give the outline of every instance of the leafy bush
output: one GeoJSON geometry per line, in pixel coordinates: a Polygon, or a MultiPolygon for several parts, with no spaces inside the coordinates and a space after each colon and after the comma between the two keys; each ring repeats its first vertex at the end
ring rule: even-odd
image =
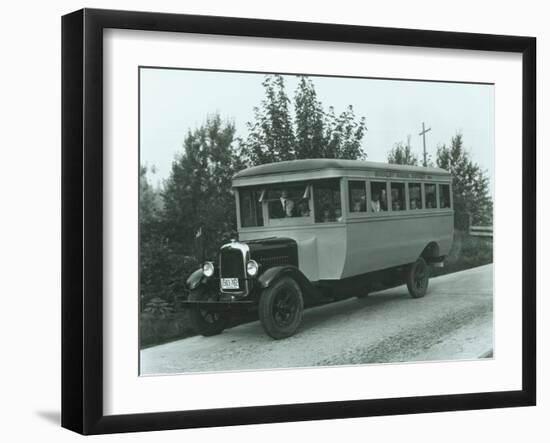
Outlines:
{"type": "Polygon", "coordinates": [[[491,225],[493,221],[493,205],[489,187],[489,176],[478,164],[474,162],[470,153],[464,148],[462,135],[459,131],[452,139],[449,146],[443,145],[438,147],[436,160],[437,166],[451,172],[453,179],[453,203],[455,214],[455,228],[466,230],[471,225],[491,225]]]}
{"type": "Polygon", "coordinates": [[[169,303],[164,300],[160,298],[156,297],[149,301],[144,309],[144,313],[149,314],[155,317],[163,319],[167,317],[172,313],[172,307],[169,303]]]}
{"type": "Polygon", "coordinates": [[[444,268],[434,268],[433,276],[452,273],[458,271],[492,263],[493,259],[493,242],[491,237],[476,237],[470,236],[467,231],[455,230],[453,244],[448,256],[446,258],[444,268]]]}
{"type": "Polygon", "coordinates": [[[142,313],[140,316],[139,328],[140,327],[140,348],[156,345],[175,340],[185,338],[196,334],[191,330],[187,312],[183,311],[178,313],[170,313],[163,317],[156,316],[149,313],[142,313]]]}

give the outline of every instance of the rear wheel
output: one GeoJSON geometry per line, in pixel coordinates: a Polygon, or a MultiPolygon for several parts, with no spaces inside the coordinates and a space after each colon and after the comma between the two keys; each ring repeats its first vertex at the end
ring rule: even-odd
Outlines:
{"type": "MultiPolygon", "coordinates": [[[[212,336],[220,334],[228,325],[230,320],[230,316],[229,312],[212,310],[200,305],[195,305],[190,310],[190,320],[192,329],[197,333],[204,336],[212,336]]],[[[205,288],[199,288],[199,289],[192,291],[189,297],[189,300],[202,301],[207,301],[214,298],[212,294],[208,294],[205,288]]]]}
{"type": "Polygon", "coordinates": [[[304,307],[301,289],[294,279],[287,277],[282,277],[270,287],[264,290],[260,297],[259,310],[259,317],[262,325],[267,334],[275,339],[287,338],[295,333],[301,323],[304,307]]]}
{"type": "Polygon", "coordinates": [[[429,268],[425,260],[421,256],[407,268],[406,275],[406,281],[408,290],[412,298],[419,298],[425,296],[429,282],[429,268]]]}

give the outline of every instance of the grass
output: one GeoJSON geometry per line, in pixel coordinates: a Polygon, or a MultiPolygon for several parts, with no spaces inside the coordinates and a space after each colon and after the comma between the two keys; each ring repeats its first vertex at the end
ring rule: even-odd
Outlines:
{"type": "Polygon", "coordinates": [[[171,313],[165,316],[159,316],[146,313],[141,313],[139,322],[140,334],[140,348],[143,349],[152,346],[195,335],[194,331],[189,326],[190,322],[186,311],[175,313],[171,313]]]}
{"type": "Polygon", "coordinates": [[[474,237],[463,231],[455,230],[453,244],[449,253],[445,260],[445,266],[442,268],[434,268],[432,272],[432,276],[443,275],[492,263],[493,259],[493,242],[491,237],[474,237]]]}
{"type": "MultiPolygon", "coordinates": [[[[153,315],[146,313],[141,313],[139,325],[140,331],[140,349],[144,349],[161,344],[197,335],[189,326],[190,322],[187,309],[180,312],[176,313],[171,313],[162,317],[153,315]]],[[[232,315],[229,328],[237,325],[257,320],[257,313],[253,312],[236,312],[232,315]]]]}

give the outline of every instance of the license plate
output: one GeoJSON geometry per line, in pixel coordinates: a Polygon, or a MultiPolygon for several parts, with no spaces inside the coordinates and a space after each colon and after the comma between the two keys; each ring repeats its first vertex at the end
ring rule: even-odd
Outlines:
{"type": "Polygon", "coordinates": [[[237,278],[221,278],[221,288],[224,289],[239,289],[239,279],[237,278]]]}

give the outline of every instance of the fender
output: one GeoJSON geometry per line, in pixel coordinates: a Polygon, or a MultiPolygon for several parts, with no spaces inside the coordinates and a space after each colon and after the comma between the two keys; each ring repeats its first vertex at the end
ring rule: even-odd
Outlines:
{"type": "Polygon", "coordinates": [[[204,276],[202,268],[200,268],[196,270],[187,278],[186,283],[189,289],[192,290],[198,287],[198,286],[204,281],[202,280],[207,278],[204,276]]]}
{"type": "Polygon", "coordinates": [[[274,284],[278,279],[284,276],[292,277],[298,283],[304,294],[309,300],[316,301],[325,301],[330,300],[321,293],[296,266],[290,265],[286,265],[282,266],[277,266],[269,268],[258,277],[257,284],[263,289],[267,288],[274,284]]]}

